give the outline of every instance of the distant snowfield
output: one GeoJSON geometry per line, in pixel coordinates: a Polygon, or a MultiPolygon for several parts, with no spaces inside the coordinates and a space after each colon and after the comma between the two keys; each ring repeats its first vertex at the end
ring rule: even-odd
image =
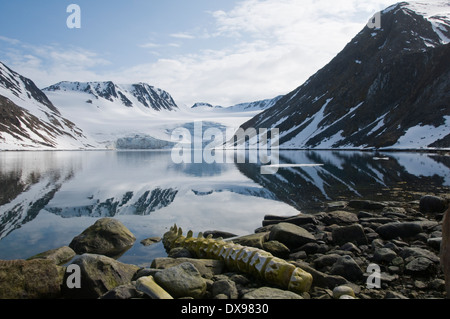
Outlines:
{"type": "MultiPolygon", "coordinates": [[[[106,149],[115,149],[117,141],[122,138],[137,139],[147,138],[147,142],[151,143],[150,139],[169,142],[178,142],[172,140],[172,132],[177,128],[187,127],[194,122],[202,121],[204,130],[210,127],[215,127],[222,130],[229,129],[235,129],[261,112],[260,110],[252,111],[236,111],[197,109],[191,109],[187,107],[181,107],[177,110],[165,110],[157,111],[149,108],[135,107],[127,107],[117,101],[113,102],[102,98],[96,99],[87,93],[76,91],[45,91],[46,95],[59,110],[64,117],[69,118],[89,136],[106,149]]],[[[156,142],[155,149],[161,144],[156,142]]]]}

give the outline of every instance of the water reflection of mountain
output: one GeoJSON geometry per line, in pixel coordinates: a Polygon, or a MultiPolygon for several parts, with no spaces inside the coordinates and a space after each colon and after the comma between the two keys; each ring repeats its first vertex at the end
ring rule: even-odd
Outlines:
{"type": "Polygon", "coordinates": [[[231,164],[174,164],[170,158],[170,152],[122,152],[26,153],[2,155],[0,170],[1,193],[0,204],[0,239],[35,219],[42,210],[65,218],[82,217],[110,217],[128,215],[147,216],[154,212],[167,208],[172,208],[176,200],[175,209],[189,210],[202,209],[194,202],[209,203],[222,194],[239,205],[238,210],[246,213],[251,198],[263,198],[284,203],[305,212],[321,209],[324,201],[361,197],[378,199],[382,198],[413,199],[407,195],[413,192],[445,193],[450,189],[449,157],[438,155],[399,153],[377,154],[357,152],[282,151],[280,155],[280,164],[324,164],[320,166],[280,168],[276,175],[261,175],[260,166],[252,164],[235,164],[238,170],[231,164]],[[237,200],[242,194],[249,200],[241,198],[237,200]]]}
{"type": "Polygon", "coordinates": [[[324,202],[340,200],[359,197],[377,200],[414,200],[418,198],[411,194],[426,193],[447,193],[450,187],[449,156],[434,154],[400,153],[377,154],[366,152],[325,151],[283,151],[280,155],[280,164],[322,164],[321,166],[287,167],[280,168],[275,175],[261,175],[259,165],[236,164],[241,172],[271,192],[275,194],[276,198],[304,212],[315,212],[324,208],[324,202]]]}
{"type": "Polygon", "coordinates": [[[39,213],[51,200],[61,187],[63,183],[72,177],[73,171],[64,176],[52,174],[48,176],[41,176],[37,173],[32,173],[26,181],[14,173],[11,172],[6,175],[1,174],[1,183],[8,189],[7,196],[2,199],[2,205],[0,207],[0,239],[4,238],[10,233],[25,224],[33,220],[39,213]]]}
{"type": "Polygon", "coordinates": [[[120,214],[145,216],[159,209],[169,206],[173,201],[178,191],[174,189],[166,189],[156,188],[156,189],[144,191],[142,194],[138,194],[136,198],[133,191],[129,191],[121,196],[109,198],[103,201],[91,197],[87,198],[93,203],[86,205],[78,206],[56,207],[46,207],[46,210],[64,218],[69,218],[85,216],[96,217],[113,217],[120,214]]]}
{"type": "Polygon", "coordinates": [[[0,201],[0,240],[13,231],[34,220],[42,210],[64,218],[85,217],[99,218],[128,215],[147,216],[154,212],[170,206],[178,197],[189,209],[188,194],[193,194],[198,198],[217,193],[227,192],[254,197],[274,198],[273,194],[249,181],[237,172],[233,164],[175,164],[171,161],[170,152],[154,152],[129,151],[125,152],[89,152],[57,153],[52,160],[48,162],[48,155],[41,153],[18,160],[15,156],[23,156],[18,153],[1,157],[0,176],[2,191],[0,201]]]}

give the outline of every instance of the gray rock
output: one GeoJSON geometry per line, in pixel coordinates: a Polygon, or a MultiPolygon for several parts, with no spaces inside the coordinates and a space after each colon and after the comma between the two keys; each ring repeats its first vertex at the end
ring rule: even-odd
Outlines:
{"type": "Polygon", "coordinates": [[[425,213],[434,213],[439,214],[445,212],[448,206],[448,201],[440,197],[434,196],[425,196],[421,198],[420,203],[420,212],[425,213]]]}
{"type": "Polygon", "coordinates": [[[194,258],[193,254],[187,249],[183,247],[176,247],[172,249],[171,249],[168,254],[168,257],[175,258],[194,258]]]}
{"type": "Polygon", "coordinates": [[[440,262],[440,258],[434,253],[428,250],[418,247],[405,247],[400,251],[399,255],[404,259],[406,259],[410,257],[421,257],[426,258],[433,262],[434,263],[438,263],[440,262]]]}
{"type": "Polygon", "coordinates": [[[442,237],[438,237],[436,238],[429,238],[427,241],[427,245],[432,248],[438,251],[440,250],[442,239],[442,237]]]}
{"type": "Polygon", "coordinates": [[[115,288],[109,291],[99,298],[102,299],[109,299],[122,300],[126,300],[136,298],[143,298],[144,294],[137,290],[135,286],[135,285],[131,284],[122,285],[115,288]]]}
{"type": "Polygon", "coordinates": [[[243,236],[233,239],[233,243],[242,245],[243,246],[255,247],[256,248],[263,249],[263,245],[265,241],[267,241],[269,234],[268,232],[262,232],[253,234],[243,236]]]}
{"type": "Polygon", "coordinates": [[[150,237],[152,238],[148,238],[143,240],[142,239],[140,243],[145,246],[149,246],[157,243],[161,241],[161,238],[159,237],[150,237]]]}
{"type": "Polygon", "coordinates": [[[62,265],[70,261],[76,256],[76,254],[74,250],[67,246],[64,246],[59,248],[47,251],[34,256],[27,259],[27,260],[40,259],[45,259],[53,261],[54,263],[58,265],[62,265]]]}
{"type": "Polygon", "coordinates": [[[309,232],[302,227],[287,223],[279,223],[271,229],[269,236],[269,240],[275,240],[281,242],[289,248],[295,248],[300,247],[305,244],[316,241],[315,237],[309,232]]]}
{"type": "Polygon", "coordinates": [[[302,261],[297,261],[293,263],[298,267],[311,274],[313,278],[313,286],[318,287],[325,288],[329,288],[333,289],[335,287],[341,285],[350,284],[344,277],[336,275],[331,275],[320,271],[310,266],[306,263],[302,261]]]}
{"type": "Polygon", "coordinates": [[[159,285],[171,295],[175,298],[190,297],[197,299],[202,298],[206,292],[206,282],[201,276],[199,272],[192,263],[186,262],[179,265],[165,269],[155,274],[154,278],[157,284],[159,285]]]}
{"type": "Polygon", "coordinates": [[[434,290],[437,291],[444,292],[445,290],[445,280],[440,278],[439,278],[432,280],[429,284],[429,288],[434,290]]]}
{"type": "Polygon", "coordinates": [[[162,270],[160,269],[146,268],[142,268],[137,271],[132,279],[134,281],[142,277],[154,276],[156,272],[158,272],[162,270]]]}
{"type": "MultiPolygon", "coordinates": [[[[103,295],[107,292],[121,285],[130,283],[136,272],[140,269],[138,266],[122,263],[108,257],[102,255],[88,254],[84,254],[73,261],[72,264],[80,266],[81,276],[81,289],[71,289],[64,285],[62,290],[65,298],[74,299],[96,299],[103,295]]],[[[64,281],[65,283],[71,274],[67,273],[65,275],[64,281]]]]}
{"type": "Polygon", "coordinates": [[[393,259],[397,257],[397,254],[392,250],[388,248],[379,248],[377,249],[376,249],[373,257],[373,261],[377,263],[390,263],[393,259]]]}
{"type": "Polygon", "coordinates": [[[179,258],[166,258],[162,257],[160,258],[156,258],[152,261],[151,268],[158,269],[166,269],[184,263],[192,263],[204,278],[212,278],[216,275],[221,274],[223,271],[225,266],[223,261],[218,260],[206,259],[179,258]]]}
{"type": "Polygon", "coordinates": [[[359,220],[357,215],[356,214],[344,211],[335,211],[331,212],[325,213],[321,220],[327,225],[332,225],[334,224],[342,226],[343,225],[349,225],[353,224],[358,223],[359,220]]]}
{"type": "Polygon", "coordinates": [[[387,239],[393,239],[398,237],[403,238],[407,238],[415,236],[423,231],[422,227],[418,224],[413,222],[392,222],[394,223],[389,223],[381,226],[376,229],[376,231],[382,238],[387,239]]]}
{"type": "Polygon", "coordinates": [[[110,257],[117,257],[121,255],[133,245],[136,239],[134,235],[119,221],[111,218],[102,218],[73,239],[69,246],[71,248],[79,255],[86,253],[104,255],[110,257]]]}
{"type": "Polygon", "coordinates": [[[301,296],[295,293],[275,288],[265,287],[261,287],[263,288],[256,289],[252,291],[245,294],[242,298],[243,299],[253,299],[251,300],[258,299],[303,299],[301,296]]]}
{"type": "Polygon", "coordinates": [[[228,299],[238,299],[238,291],[235,282],[231,280],[225,279],[214,282],[211,289],[212,295],[215,299],[218,295],[223,295],[227,296],[228,299]]]}
{"type": "Polygon", "coordinates": [[[419,258],[414,258],[409,262],[406,264],[405,269],[405,273],[417,276],[429,276],[436,273],[437,269],[436,264],[431,261],[430,259],[423,257],[417,257],[419,258]]]}
{"type": "Polygon", "coordinates": [[[333,240],[336,244],[341,245],[350,242],[354,243],[358,245],[367,245],[368,243],[367,237],[365,235],[364,228],[359,224],[353,224],[353,225],[334,228],[332,232],[332,236],[333,240]]]}
{"type": "Polygon", "coordinates": [[[301,250],[298,251],[294,253],[291,253],[288,258],[288,259],[293,260],[306,259],[307,257],[307,253],[305,251],[301,250]]]}
{"type": "Polygon", "coordinates": [[[302,251],[309,255],[311,255],[317,253],[319,250],[320,246],[319,244],[315,242],[311,242],[311,243],[306,244],[300,247],[297,251],[298,252],[302,251]]]}
{"type": "Polygon", "coordinates": [[[63,268],[56,265],[52,260],[38,259],[26,261],[24,260],[7,260],[9,261],[0,260],[0,299],[36,299],[61,298],[61,287],[63,276],[63,268]]]}
{"type": "Polygon", "coordinates": [[[364,272],[362,270],[352,257],[347,255],[348,256],[341,256],[332,267],[329,273],[333,275],[338,275],[343,277],[352,282],[354,281],[358,281],[363,279],[364,272]]]}
{"type": "Polygon", "coordinates": [[[350,252],[358,254],[361,254],[361,249],[353,243],[352,242],[348,242],[346,243],[340,247],[341,250],[350,252]]]}
{"type": "Polygon", "coordinates": [[[354,290],[350,287],[345,285],[341,285],[333,289],[333,298],[336,299],[341,299],[341,297],[346,296],[350,296],[353,298],[357,297],[356,296],[354,290]]]}
{"type": "Polygon", "coordinates": [[[341,255],[336,254],[332,253],[333,254],[329,254],[320,256],[313,261],[315,267],[319,269],[329,266],[331,266],[337,262],[337,260],[341,258],[341,255]]]}
{"type": "Polygon", "coordinates": [[[263,249],[268,252],[269,252],[273,255],[280,258],[286,258],[288,257],[290,253],[290,249],[283,244],[277,241],[268,241],[263,244],[263,249]]]}

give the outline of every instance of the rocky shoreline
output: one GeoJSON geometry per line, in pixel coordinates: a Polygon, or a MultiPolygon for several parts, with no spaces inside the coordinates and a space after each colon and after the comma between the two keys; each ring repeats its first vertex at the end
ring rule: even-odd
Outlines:
{"type": "MultiPolygon", "coordinates": [[[[296,216],[286,217],[267,215],[253,234],[237,237],[232,234],[216,231],[210,231],[203,233],[215,238],[219,237],[230,238],[234,243],[261,249],[287,261],[311,274],[314,280],[310,291],[299,294],[269,284],[248,274],[228,270],[223,260],[199,259],[187,249],[180,247],[168,251],[168,257],[156,258],[148,269],[115,260],[135,243],[136,239],[132,233],[116,220],[109,218],[101,219],[74,239],[68,247],[63,247],[31,257],[27,260],[0,261],[0,299],[202,299],[434,299],[447,299],[444,276],[440,263],[440,249],[442,237],[442,220],[449,201],[446,197],[424,196],[420,201],[406,202],[357,200],[329,202],[323,212],[313,215],[300,214],[296,216]]],[[[150,238],[140,244],[149,245],[158,242],[161,238],[150,238]]]]}

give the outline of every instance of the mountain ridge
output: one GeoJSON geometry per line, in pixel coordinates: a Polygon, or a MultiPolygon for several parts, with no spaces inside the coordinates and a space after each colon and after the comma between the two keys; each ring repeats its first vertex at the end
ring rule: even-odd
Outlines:
{"type": "Polygon", "coordinates": [[[170,111],[177,110],[178,107],[170,94],[163,90],[142,82],[131,84],[116,84],[112,81],[94,82],[77,82],[63,81],[42,89],[45,92],[53,92],[64,91],[83,92],[88,94],[97,100],[100,99],[104,99],[110,102],[118,101],[126,107],[132,107],[140,105],[145,108],[157,111],[165,110],[170,111]]]}
{"type": "Polygon", "coordinates": [[[425,17],[412,10],[407,2],[402,2],[381,11],[382,27],[373,29],[366,27],[354,37],[340,53],[330,62],[299,87],[279,100],[273,107],[261,113],[242,125],[242,129],[255,128],[280,128],[280,149],[306,149],[313,148],[334,149],[355,148],[360,149],[383,148],[413,149],[428,148],[438,145],[448,148],[448,134],[450,126],[450,81],[450,63],[448,59],[450,52],[450,46],[445,40],[450,34],[450,12],[447,18],[440,17],[439,21],[447,21],[449,28],[443,27],[447,23],[441,23],[440,35],[435,32],[436,26],[425,17]],[[413,131],[427,133],[423,136],[413,136],[413,131]]]}
{"type": "Polygon", "coordinates": [[[21,150],[64,149],[90,149],[98,146],[95,142],[85,135],[83,131],[74,123],[61,115],[58,109],[39,88],[35,85],[33,81],[19,74],[0,62],[0,150],[21,150]]]}

